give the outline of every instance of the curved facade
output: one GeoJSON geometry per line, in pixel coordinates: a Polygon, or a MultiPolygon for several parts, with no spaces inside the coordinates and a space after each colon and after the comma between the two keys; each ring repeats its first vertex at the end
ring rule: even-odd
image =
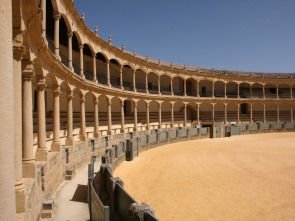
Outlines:
{"type": "Polygon", "coordinates": [[[17,213],[17,218],[25,220],[37,220],[41,213],[42,200],[50,198],[68,171],[75,169],[89,161],[92,152],[89,148],[92,144],[89,139],[93,137],[96,154],[101,156],[104,151],[101,144],[106,136],[109,141],[107,146],[112,145],[113,140],[121,138],[130,131],[135,134],[148,133],[153,130],[164,130],[197,125],[223,125],[247,123],[286,122],[293,123],[293,93],[295,89],[293,82],[294,73],[262,73],[208,69],[175,64],[140,56],[125,50],[124,45],[120,48],[111,45],[111,37],[108,42],[102,39],[84,23],[84,16],[79,17],[72,0],[19,0],[7,5],[7,14],[1,15],[5,32],[1,33],[2,43],[1,74],[10,76],[2,79],[3,91],[14,97],[14,104],[9,100],[2,98],[1,113],[6,113],[7,127],[2,131],[10,136],[10,140],[3,137],[1,145],[3,154],[8,144],[14,152],[2,157],[1,169],[11,166],[0,177],[8,182],[0,191],[5,195],[11,211],[4,210],[7,207],[0,207],[0,213],[4,220],[10,219],[17,213]],[[13,160],[15,170],[11,169],[13,160]],[[13,50],[13,54],[9,53],[9,48],[13,50]],[[15,193],[16,201],[12,200],[15,193]],[[8,35],[12,32],[13,36],[8,35]]]}

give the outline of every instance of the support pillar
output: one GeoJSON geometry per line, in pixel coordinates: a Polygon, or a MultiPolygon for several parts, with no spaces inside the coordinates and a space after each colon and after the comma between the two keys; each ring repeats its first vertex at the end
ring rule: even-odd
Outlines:
{"type": "Polygon", "coordinates": [[[237,104],[237,124],[241,123],[240,122],[240,104],[237,104]]]}
{"type": "Polygon", "coordinates": [[[59,48],[59,21],[61,17],[60,13],[59,12],[55,12],[53,13],[54,23],[54,39],[55,51],[55,55],[60,61],[59,48]]]}
{"type": "Polygon", "coordinates": [[[149,94],[148,83],[148,74],[146,74],[145,83],[146,93],[149,94]]]}
{"type": "Polygon", "coordinates": [[[33,70],[33,66],[31,62],[23,62],[22,85],[22,170],[22,174],[24,178],[35,178],[36,174],[35,159],[33,149],[33,128],[32,105],[32,86],[33,70]]]}
{"type": "Polygon", "coordinates": [[[215,89],[213,88],[215,88],[214,85],[214,83],[216,82],[212,81],[212,98],[216,97],[215,96],[214,91],[215,89]]]}
{"type": "Polygon", "coordinates": [[[56,85],[53,91],[54,100],[53,107],[53,141],[51,145],[51,151],[56,152],[60,152],[61,148],[60,137],[60,86],[58,85],[56,85]]]}
{"type": "Polygon", "coordinates": [[[266,108],[264,103],[263,106],[263,122],[266,123],[266,108]]]}
{"type": "Polygon", "coordinates": [[[187,105],[188,104],[184,103],[184,127],[188,126],[187,125],[187,105]]]}
{"type": "Polygon", "coordinates": [[[80,95],[80,132],[79,137],[80,135],[80,141],[86,141],[87,138],[86,133],[86,125],[85,108],[85,95],[81,94],[80,95]]]}
{"type": "Polygon", "coordinates": [[[72,91],[68,91],[67,94],[67,137],[65,141],[65,145],[68,146],[73,146],[74,142],[73,135],[73,104],[72,106],[73,93],[72,91]]]}
{"type": "Polygon", "coordinates": [[[112,135],[112,124],[111,109],[111,105],[112,103],[110,98],[107,99],[108,111],[108,129],[107,133],[108,135],[112,135]]]}
{"type": "Polygon", "coordinates": [[[37,133],[38,147],[36,151],[35,158],[36,156],[36,161],[47,161],[48,153],[47,154],[46,143],[46,126],[45,105],[45,93],[44,93],[46,85],[44,76],[37,76],[37,126],[37,133]]]}
{"type": "Polygon", "coordinates": [[[40,4],[42,12],[42,23],[41,21],[42,25],[42,38],[46,39],[46,0],[41,0],[40,4]]]}
{"type": "Polygon", "coordinates": [[[161,95],[161,91],[160,80],[160,76],[158,76],[158,94],[161,95]]]}
{"type": "Polygon", "coordinates": [[[277,122],[281,122],[280,121],[279,113],[280,114],[279,104],[277,104],[277,122]]]}
{"type": "Polygon", "coordinates": [[[134,101],[134,127],[133,131],[137,132],[138,131],[137,124],[137,104],[138,106],[137,101],[134,101]]]}
{"type": "Polygon", "coordinates": [[[111,86],[110,77],[110,62],[111,61],[107,60],[107,86],[111,86]]]}
{"type": "Polygon", "coordinates": [[[80,77],[85,78],[84,74],[84,70],[82,69],[84,69],[83,64],[83,45],[81,44],[79,44],[80,58],[80,77]]]}
{"type": "Polygon", "coordinates": [[[93,80],[95,83],[99,83],[98,82],[96,78],[96,53],[92,53],[93,63],[93,80]]]}
{"type": "Polygon", "coordinates": [[[72,61],[72,39],[73,33],[70,31],[67,32],[68,40],[68,60],[69,58],[68,68],[71,70],[73,70],[72,61]]]}
{"type": "Polygon", "coordinates": [[[263,99],[265,99],[265,84],[263,84],[263,99]]]}
{"type": "Polygon", "coordinates": [[[224,104],[224,124],[227,125],[227,105],[229,104],[225,103],[224,104]]]}
{"type": "Polygon", "coordinates": [[[293,99],[293,94],[292,87],[292,83],[290,86],[290,99],[293,99]]]}
{"type": "Polygon", "coordinates": [[[184,81],[184,96],[187,96],[186,85],[186,79],[182,80],[184,81]]]}
{"type": "Polygon", "coordinates": [[[252,125],[253,121],[253,104],[250,104],[250,122],[252,125]]]}
{"type": "Polygon", "coordinates": [[[124,100],[121,100],[121,128],[120,133],[125,133],[124,117],[124,100]]]}
{"type": "Polygon", "coordinates": [[[238,82],[237,86],[238,84],[237,94],[239,99],[240,97],[240,84],[238,82]]]}
{"type": "Polygon", "coordinates": [[[250,84],[250,98],[252,98],[252,84],[250,84]]]}
{"type": "Polygon", "coordinates": [[[137,91],[136,88],[136,81],[135,76],[136,70],[134,70],[133,75],[133,91],[136,92],[137,91]]]}
{"type": "Polygon", "coordinates": [[[197,103],[197,124],[200,125],[200,110],[199,112],[200,108],[200,104],[202,103],[197,103]]]}
{"type": "Polygon", "coordinates": [[[227,98],[227,87],[225,82],[224,93],[224,97],[227,98]]]}
{"type": "Polygon", "coordinates": [[[290,122],[293,123],[293,104],[290,104],[290,122]]]}
{"type": "Polygon", "coordinates": [[[276,95],[277,95],[277,99],[279,99],[279,91],[278,88],[279,90],[278,84],[277,82],[276,95]]]}
{"type": "Polygon", "coordinates": [[[124,89],[123,86],[123,73],[122,75],[123,70],[123,66],[120,66],[120,89],[124,90],[122,89],[124,89]]]}
{"type": "Polygon", "coordinates": [[[199,79],[197,82],[197,97],[201,97],[199,95],[199,79]]]}
{"type": "Polygon", "coordinates": [[[158,108],[159,108],[158,110],[159,114],[158,112],[159,116],[158,114],[159,120],[159,128],[161,131],[162,127],[162,123],[161,110],[161,103],[158,103],[158,108]]]}
{"type": "Polygon", "coordinates": [[[215,121],[215,103],[212,103],[212,122],[214,125],[215,121]]]}
{"type": "Polygon", "coordinates": [[[170,82],[171,86],[171,95],[173,96],[174,95],[173,86],[173,78],[171,76],[171,84],[170,82]]]}
{"type": "Polygon", "coordinates": [[[94,107],[94,138],[99,138],[99,123],[98,108],[98,97],[93,97],[94,107]]]}
{"type": "Polygon", "coordinates": [[[147,101],[146,106],[146,123],[147,121],[146,125],[147,123],[146,130],[150,131],[148,130],[150,130],[150,126],[149,123],[150,125],[149,118],[149,104],[147,101]]]}
{"type": "Polygon", "coordinates": [[[171,128],[174,128],[174,103],[171,103],[171,128]]]}

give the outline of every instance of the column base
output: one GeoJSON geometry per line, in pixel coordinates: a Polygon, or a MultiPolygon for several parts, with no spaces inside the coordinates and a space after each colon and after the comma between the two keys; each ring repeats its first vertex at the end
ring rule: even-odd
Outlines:
{"type": "Polygon", "coordinates": [[[107,133],[107,135],[112,135],[112,131],[110,130],[108,130],[107,133]]]}
{"type": "Polygon", "coordinates": [[[121,88],[119,89],[124,90],[124,87],[122,86],[119,87],[121,88]]]}
{"type": "Polygon", "coordinates": [[[86,141],[86,134],[79,134],[79,140],[82,141],[86,141]]]}
{"type": "Polygon", "coordinates": [[[22,181],[18,181],[17,183],[16,181],[15,188],[16,205],[16,213],[23,213],[25,212],[26,204],[26,198],[25,189],[24,185],[22,181]]]}
{"type": "Polygon", "coordinates": [[[35,178],[36,176],[36,167],[35,162],[34,160],[31,160],[27,161],[23,161],[22,166],[23,179],[24,178],[35,178]]]}
{"type": "Polygon", "coordinates": [[[99,132],[94,132],[93,137],[95,138],[99,138],[100,136],[99,132]]]}
{"type": "Polygon", "coordinates": [[[71,138],[66,138],[65,142],[65,146],[73,146],[74,144],[74,140],[71,136],[71,138]]]}
{"type": "Polygon", "coordinates": [[[48,157],[48,153],[46,148],[38,148],[36,151],[35,155],[36,161],[47,161],[48,157]]]}
{"type": "Polygon", "coordinates": [[[125,129],[120,129],[120,133],[125,133],[125,129]]]}
{"type": "Polygon", "coordinates": [[[59,142],[55,142],[53,141],[51,145],[51,151],[54,152],[60,152],[62,147],[61,143],[58,141],[59,142]]]}

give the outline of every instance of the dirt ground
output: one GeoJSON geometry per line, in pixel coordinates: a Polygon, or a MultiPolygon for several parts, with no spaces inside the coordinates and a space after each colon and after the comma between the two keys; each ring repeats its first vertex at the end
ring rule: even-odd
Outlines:
{"type": "Polygon", "coordinates": [[[114,174],[124,181],[126,190],[140,203],[145,202],[156,211],[156,215],[161,221],[220,220],[295,220],[295,133],[275,133],[252,135],[246,135],[227,138],[195,140],[161,146],[142,153],[131,162],[124,162],[117,169],[114,174]]]}

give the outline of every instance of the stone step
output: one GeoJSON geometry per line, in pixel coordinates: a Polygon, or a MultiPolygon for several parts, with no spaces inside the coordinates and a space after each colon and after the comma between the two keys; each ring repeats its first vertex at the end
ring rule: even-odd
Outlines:
{"type": "Polygon", "coordinates": [[[47,219],[53,218],[53,211],[51,210],[42,210],[41,213],[41,218],[42,220],[47,219]]]}
{"type": "Polygon", "coordinates": [[[43,200],[42,205],[41,218],[42,220],[49,219],[53,217],[54,205],[54,200],[52,199],[48,199],[44,201],[43,200]]]}

